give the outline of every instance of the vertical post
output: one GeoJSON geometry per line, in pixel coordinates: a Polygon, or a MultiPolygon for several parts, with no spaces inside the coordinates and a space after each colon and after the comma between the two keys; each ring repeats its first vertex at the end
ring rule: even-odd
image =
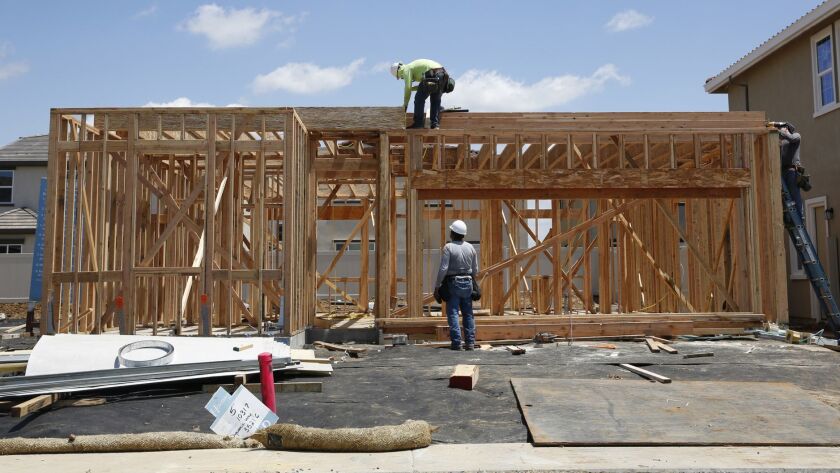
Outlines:
{"type": "Polygon", "coordinates": [[[202,299],[201,314],[199,321],[199,332],[204,336],[210,336],[212,332],[212,316],[214,309],[214,301],[215,297],[213,279],[213,272],[215,241],[215,218],[216,184],[216,115],[211,113],[207,115],[207,130],[206,135],[208,148],[205,163],[205,192],[204,213],[205,211],[204,228],[205,238],[204,255],[202,262],[202,274],[203,284],[202,293],[207,297],[206,301],[202,299]]]}
{"type": "Polygon", "coordinates": [[[122,276],[124,308],[126,315],[127,323],[119,329],[121,334],[134,334],[135,330],[136,312],[135,314],[134,279],[133,268],[135,261],[136,224],[137,204],[138,158],[135,149],[135,141],[138,135],[138,115],[132,112],[129,116],[129,131],[126,156],[127,170],[125,177],[125,200],[123,216],[123,245],[122,276]]]}
{"type": "Polygon", "coordinates": [[[421,136],[417,134],[409,135],[409,173],[406,190],[406,230],[407,234],[406,263],[406,283],[407,303],[409,307],[409,317],[418,317],[422,315],[422,253],[423,249],[421,236],[422,224],[417,191],[413,187],[413,175],[422,167],[422,143],[421,136]]]}
{"type": "MultiPolygon", "coordinates": [[[[369,249],[370,241],[370,233],[369,229],[370,225],[370,219],[362,226],[360,232],[360,261],[359,284],[359,297],[358,302],[363,308],[363,312],[367,313],[369,306],[369,280],[368,282],[370,253],[369,249]]],[[[362,200],[363,218],[366,218],[367,214],[371,211],[370,206],[370,200],[365,196],[362,200]]],[[[381,222],[375,221],[377,227],[381,222]]]]}
{"type": "MultiPolygon", "coordinates": [[[[553,272],[552,276],[554,313],[557,315],[563,313],[562,276],[562,266],[563,262],[562,253],[562,244],[561,240],[556,240],[553,246],[553,259],[552,264],[553,272]]],[[[561,200],[552,200],[552,227],[555,235],[562,233],[560,229],[561,223],[561,200]]],[[[566,251],[572,251],[571,245],[569,245],[566,251]]]]}
{"type": "MultiPolygon", "coordinates": [[[[611,314],[612,295],[610,262],[611,258],[611,222],[607,218],[600,226],[598,234],[599,262],[599,300],[600,314],[611,314]]],[[[599,213],[607,212],[608,207],[606,200],[600,199],[598,206],[599,213]]]]}
{"type": "Polygon", "coordinates": [[[54,270],[53,261],[56,236],[55,221],[57,177],[59,166],[66,166],[63,154],[59,160],[58,146],[61,117],[59,113],[52,112],[50,118],[50,127],[48,149],[47,182],[47,194],[44,208],[38,212],[45,212],[44,219],[45,228],[44,237],[43,264],[41,300],[41,310],[39,326],[41,334],[52,333],[47,331],[47,327],[52,326],[52,315],[55,314],[55,309],[52,305],[54,301],[52,294],[52,274],[54,270]]]}
{"type": "Polygon", "coordinates": [[[397,285],[392,277],[391,256],[391,228],[396,224],[392,218],[391,197],[392,187],[389,157],[389,136],[382,132],[379,137],[377,188],[376,193],[377,202],[376,211],[377,215],[376,222],[375,248],[376,252],[375,317],[380,318],[389,317],[390,309],[391,285],[397,285]]]}

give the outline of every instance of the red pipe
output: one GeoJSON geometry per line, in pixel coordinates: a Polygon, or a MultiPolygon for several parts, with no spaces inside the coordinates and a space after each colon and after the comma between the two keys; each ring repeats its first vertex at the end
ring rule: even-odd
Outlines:
{"type": "Polygon", "coordinates": [[[258,357],[260,369],[261,394],[263,403],[273,412],[276,413],[275,391],[272,364],[272,357],[271,353],[265,352],[259,355],[258,357]]]}

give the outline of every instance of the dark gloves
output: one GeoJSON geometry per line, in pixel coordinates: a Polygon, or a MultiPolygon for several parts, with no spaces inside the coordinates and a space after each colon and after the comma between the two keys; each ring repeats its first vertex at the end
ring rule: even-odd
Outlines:
{"type": "Polygon", "coordinates": [[[433,293],[435,301],[439,304],[442,302],[442,299],[439,293],[439,289],[441,289],[439,287],[434,289],[434,293],[433,293]]]}
{"type": "Polygon", "coordinates": [[[473,286],[471,295],[471,299],[472,301],[476,301],[480,300],[482,295],[480,286],[475,279],[474,277],[473,280],[473,286]]]}

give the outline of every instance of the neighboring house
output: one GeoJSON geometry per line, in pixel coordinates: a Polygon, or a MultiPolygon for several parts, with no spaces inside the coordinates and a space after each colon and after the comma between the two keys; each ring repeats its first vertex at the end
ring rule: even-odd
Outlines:
{"type": "MultiPolygon", "coordinates": [[[[754,110],[767,112],[768,120],[792,122],[802,136],[801,155],[803,164],[810,175],[813,189],[804,194],[806,226],[816,246],[822,263],[828,275],[836,298],[840,293],[840,241],[840,225],[834,215],[834,204],[840,205],[840,85],[838,78],[840,66],[840,0],[827,0],[763,43],[721,73],[706,81],[705,90],[709,93],[727,93],[730,111],[754,110]]],[[[788,243],[788,253],[790,317],[794,321],[817,324],[821,319],[820,308],[794,252],[788,243]]]]}
{"type": "Polygon", "coordinates": [[[23,302],[28,301],[31,270],[34,247],[40,184],[41,178],[47,175],[48,135],[24,137],[0,149],[0,302],[23,302]]]}

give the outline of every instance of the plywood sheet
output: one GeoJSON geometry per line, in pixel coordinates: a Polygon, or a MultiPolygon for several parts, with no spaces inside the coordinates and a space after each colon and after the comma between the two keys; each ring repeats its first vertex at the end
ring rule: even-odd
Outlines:
{"type": "Polygon", "coordinates": [[[403,107],[295,107],[295,110],[308,131],[348,130],[357,131],[372,131],[405,129],[406,115],[403,107]]]}
{"type": "Polygon", "coordinates": [[[576,380],[515,378],[511,382],[535,446],[635,445],[840,445],[840,412],[810,396],[807,392],[789,383],[684,381],[664,384],[632,380],[576,380]]]}
{"type": "MultiPolygon", "coordinates": [[[[117,355],[120,348],[127,344],[142,340],[163,340],[174,346],[174,355],[171,364],[225,361],[240,361],[255,360],[262,351],[272,353],[274,360],[290,360],[290,346],[277,342],[272,338],[251,337],[247,339],[241,338],[197,337],[174,337],[127,335],[99,335],[59,334],[51,336],[42,336],[30,355],[25,375],[30,376],[121,368],[117,355]],[[242,351],[234,351],[233,347],[246,343],[253,344],[253,348],[242,351]]],[[[155,358],[161,355],[160,350],[146,349],[133,354],[134,359],[155,358]]]]}

